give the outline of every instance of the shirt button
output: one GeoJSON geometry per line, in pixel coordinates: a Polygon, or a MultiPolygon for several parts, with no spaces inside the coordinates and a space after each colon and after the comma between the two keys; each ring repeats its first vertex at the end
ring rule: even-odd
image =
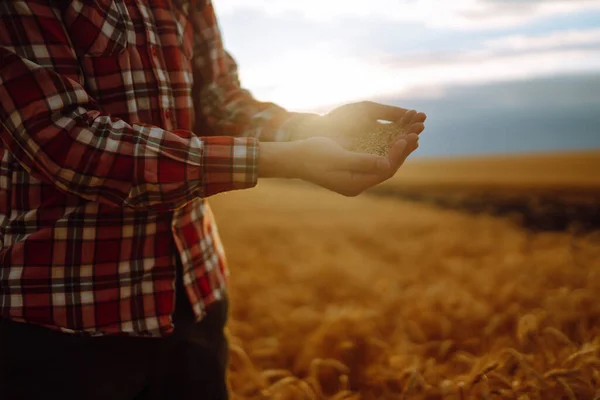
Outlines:
{"type": "Polygon", "coordinates": [[[156,46],[152,45],[151,47],[151,51],[153,55],[153,56],[157,56],[157,53],[156,46]]]}
{"type": "Polygon", "coordinates": [[[170,110],[166,110],[165,113],[165,115],[166,119],[170,119],[170,114],[171,116],[170,110]]]}

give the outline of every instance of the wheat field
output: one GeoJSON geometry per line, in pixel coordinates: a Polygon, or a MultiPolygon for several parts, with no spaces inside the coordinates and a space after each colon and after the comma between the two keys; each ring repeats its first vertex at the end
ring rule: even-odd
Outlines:
{"type": "Polygon", "coordinates": [[[390,197],[361,196],[348,199],[305,184],[269,181],[260,183],[255,189],[218,195],[211,199],[232,272],[230,294],[232,305],[228,330],[231,346],[229,377],[232,399],[589,399],[600,398],[600,232],[533,232],[506,219],[452,210],[390,197]]]}

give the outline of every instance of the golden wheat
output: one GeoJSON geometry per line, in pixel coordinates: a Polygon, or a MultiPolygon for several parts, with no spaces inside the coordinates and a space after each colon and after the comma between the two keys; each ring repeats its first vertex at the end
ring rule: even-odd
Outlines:
{"type": "Polygon", "coordinates": [[[600,235],[594,232],[576,237],[568,233],[532,233],[505,220],[483,215],[472,215],[386,198],[340,198],[319,189],[301,185],[262,182],[259,189],[220,195],[211,200],[231,266],[231,318],[228,326],[232,347],[229,377],[233,399],[476,399],[594,399],[600,395],[600,301],[600,235]]]}

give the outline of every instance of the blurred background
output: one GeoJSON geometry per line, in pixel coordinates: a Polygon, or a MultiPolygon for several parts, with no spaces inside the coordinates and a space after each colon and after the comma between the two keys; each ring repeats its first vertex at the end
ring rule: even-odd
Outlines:
{"type": "Polygon", "coordinates": [[[594,149],[600,148],[600,0],[475,0],[448,1],[424,0],[254,0],[216,0],[215,5],[227,48],[238,61],[243,85],[261,100],[272,101],[294,111],[325,112],[342,103],[360,100],[373,100],[425,111],[429,117],[417,156],[444,156],[594,149]]]}
{"type": "Polygon", "coordinates": [[[293,111],[325,112],[348,101],[373,100],[427,112],[428,118],[418,151],[396,176],[352,200],[304,183],[261,180],[255,189],[211,197],[231,269],[231,385],[235,400],[332,398],[350,400],[500,398],[555,398],[600,399],[600,303],[596,300],[600,285],[600,0],[225,0],[214,0],[227,48],[239,63],[242,84],[261,100],[275,102],[293,111]]]}

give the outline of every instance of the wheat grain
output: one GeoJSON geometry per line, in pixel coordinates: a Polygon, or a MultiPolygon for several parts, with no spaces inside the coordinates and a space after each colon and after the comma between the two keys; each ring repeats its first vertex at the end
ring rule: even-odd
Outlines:
{"type": "Polygon", "coordinates": [[[391,146],[395,140],[403,135],[405,131],[404,127],[394,123],[378,123],[366,132],[351,138],[349,138],[351,142],[349,148],[354,151],[368,153],[383,156],[387,156],[391,146]]]}

